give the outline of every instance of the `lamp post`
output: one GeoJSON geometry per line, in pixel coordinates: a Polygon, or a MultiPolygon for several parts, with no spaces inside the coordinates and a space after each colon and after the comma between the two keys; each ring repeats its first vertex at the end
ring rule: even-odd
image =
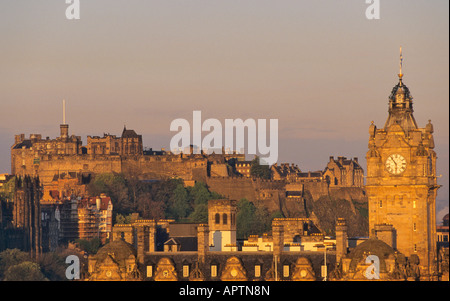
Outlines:
{"type": "MultiPolygon", "coordinates": [[[[327,261],[326,256],[327,246],[324,244],[323,243],[324,249],[324,266],[323,264],[321,272],[323,279],[324,277],[323,281],[327,281],[327,261]]],[[[329,247],[331,247],[330,245],[329,247]]]]}

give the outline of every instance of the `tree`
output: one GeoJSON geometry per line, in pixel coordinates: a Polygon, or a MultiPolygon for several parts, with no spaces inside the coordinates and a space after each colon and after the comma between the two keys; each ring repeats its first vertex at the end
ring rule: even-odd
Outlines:
{"type": "Polygon", "coordinates": [[[92,238],[94,239],[87,240],[83,239],[79,239],[75,240],[79,247],[81,249],[89,254],[96,254],[99,249],[101,246],[101,240],[98,238],[92,238]]]}
{"type": "Polygon", "coordinates": [[[204,223],[208,223],[208,201],[212,199],[220,199],[224,197],[219,194],[215,192],[210,192],[205,183],[201,182],[198,182],[188,191],[192,201],[193,212],[189,217],[193,222],[204,223]]]}
{"type": "Polygon", "coordinates": [[[129,193],[126,180],[124,176],[120,174],[105,173],[94,176],[95,177],[88,186],[88,190],[90,195],[97,196],[104,192],[107,195],[111,198],[113,204],[114,210],[117,213],[127,214],[133,211],[132,203],[130,200],[128,193],[129,193]]]}
{"type": "Polygon", "coordinates": [[[12,200],[15,192],[16,186],[16,177],[13,177],[1,187],[0,188],[0,200],[12,200]]]}
{"type": "Polygon", "coordinates": [[[0,253],[0,277],[3,277],[5,273],[10,267],[26,261],[30,261],[30,257],[29,254],[18,249],[6,249],[6,250],[0,253]]]}
{"type": "Polygon", "coordinates": [[[44,281],[48,280],[42,273],[38,264],[30,261],[26,261],[9,267],[7,271],[5,272],[4,281],[44,281]]]}
{"type": "Polygon", "coordinates": [[[271,179],[271,173],[269,165],[260,165],[260,160],[258,156],[254,156],[256,157],[251,161],[250,174],[253,177],[264,179],[271,179]]]}
{"type": "Polygon", "coordinates": [[[63,281],[68,280],[65,273],[67,266],[65,262],[65,258],[69,255],[73,255],[73,251],[68,254],[62,254],[55,252],[42,253],[39,258],[37,263],[39,264],[42,273],[48,280],[53,281],[63,281]]]}
{"type": "Polygon", "coordinates": [[[283,217],[282,213],[278,211],[271,213],[264,207],[260,206],[256,206],[251,202],[244,198],[239,201],[237,205],[236,225],[237,227],[237,237],[241,239],[247,239],[249,235],[261,235],[270,231],[271,229],[271,224],[273,219],[279,217],[283,217]]]}
{"type": "Polygon", "coordinates": [[[203,182],[196,182],[194,186],[190,191],[190,194],[192,197],[194,205],[207,204],[208,202],[212,197],[212,195],[203,182]]]}
{"type": "Polygon", "coordinates": [[[190,212],[189,199],[188,193],[187,191],[182,184],[179,184],[175,189],[171,198],[170,201],[171,206],[168,209],[168,210],[167,214],[171,217],[177,220],[179,220],[187,217],[190,212]]]}
{"type": "Polygon", "coordinates": [[[131,214],[127,215],[117,214],[115,218],[115,223],[118,224],[131,224],[131,214]]]}
{"type": "Polygon", "coordinates": [[[206,204],[199,204],[194,207],[194,210],[189,217],[190,218],[192,222],[201,223],[207,223],[208,221],[208,205],[206,204]]]}
{"type": "Polygon", "coordinates": [[[254,230],[253,230],[255,222],[255,216],[256,208],[253,203],[249,202],[248,200],[244,198],[239,201],[237,205],[236,223],[237,231],[237,237],[242,239],[246,239],[249,235],[254,234],[254,230]]]}

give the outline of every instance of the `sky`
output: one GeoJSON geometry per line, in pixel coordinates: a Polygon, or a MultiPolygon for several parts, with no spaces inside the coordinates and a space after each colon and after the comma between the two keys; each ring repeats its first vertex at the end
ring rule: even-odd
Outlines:
{"type": "Polygon", "coordinates": [[[371,121],[381,128],[387,119],[388,98],[392,89],[398,82],[399,46],[403,48],[403,64],[404,82],[412,93],[416,122],[423,128],[431,118],[434,128],[440,188],[437,199],[438,219],[448,212],[449,184],[449,2],[445,0],[380,0],[380,20],[366,19],[366,10],[369,6],[365,0],[212,0],[80,0],[80,20],[68,20],[65,13],[68,6],[64,0],[6,0],[0,3],[0,172],[10,173],[10,149],[16,134],[38,133],[53,138],[59,135],[59,125],[62,121],[62,100],[66,99],[67,117],[70,133],[81,136],[86,143],[86,135],[121,134],[124,125],[143,135],[144,146],[156,149],[167,148],[174,133],[169,131],[170,123],[177,118],[191,120],[193,110],[201,110],[203,118],[279,119],[279,162],[296,163],[304,171],[324,169],[330,156],[358,157],[364,170],[371,121]]]}

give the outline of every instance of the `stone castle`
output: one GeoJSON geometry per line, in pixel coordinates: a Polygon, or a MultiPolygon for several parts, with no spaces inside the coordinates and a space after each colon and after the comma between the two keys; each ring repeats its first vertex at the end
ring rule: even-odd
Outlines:
{"type": "Polygon", "coordinates": [[[13,175],[27,175],[38,176],[44,187],[43,201],[50,201],[57,190],[61,196],[82,195],[86,193],[86,185],[96,175],[104,173],[121,173],[135,177],[141,180],[155,180],[175,178],[182,179],[186,185],[192,185],[197,181],[205,182],[209,189],[229,198],[239,200],[246,197],[251,202],[261,201],[271,211],[281,210],[287,217],[308,217],[304,203],[304,193],[307,189],[314,199],[329,195],[331,190],[347,189],[346,193],[350,198],[365,201],[364,190],[364,172],[357,159],[338,158],[331,157],[324,170],[312,172],[302,172],[296,165],[283,163],[271,165],[272,180],[264,180],[250,176],[250,162],[245,160],[245,154],[234,153],[210,154],[193,154],[193,146],[186,153],[174,154],[169,151],[144,150],[142,136],[131,130],[124,127],[121,137],[115,135],[105,134],[101,137],[97,136],[87,136],[87,146],[83,144],[80,136],[69,135],[69,126],[63,123],[60,127],[60,136],[54,139],[47,137],[43,139],[41,134],[31,134],[27,140],[24,134],[16,135],[14,143],[11,148],[11,171],[13,175]]]}

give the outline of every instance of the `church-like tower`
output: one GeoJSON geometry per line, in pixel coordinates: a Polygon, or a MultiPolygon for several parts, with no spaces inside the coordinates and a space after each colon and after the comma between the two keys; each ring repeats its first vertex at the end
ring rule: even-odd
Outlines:
{"type": "Polygon", "coordinates": [[[386,237],[379,229],[390,228],[393,233],[392,246],[409,258],[418,258],[421,269],[421,277],[431,277],[435,273],[436,257],[436,197],[438,188],[436,174],[436,155],[434,151],[433,128],[430,120],[424,128],[418,127],[413,115],[413,98],[409,90],[403,82],[402,70],[400,67],[399,82],[393,89],[389,99],[389,115],[384,127],[379,129],[372,123],[369,128],[369,150],[366,155],[367,163],[367,172],[366,189],[369,200],[369,225],[372,236],[386,237]]]}
{"type": "Polygon", "coordinates": [[[210,251],[224,251],[233,247],[236,247],[236,224],[237,202],[234,200],[221,199],[217,200],[208,200],[208,211],[209,235],[210,251]]]}

